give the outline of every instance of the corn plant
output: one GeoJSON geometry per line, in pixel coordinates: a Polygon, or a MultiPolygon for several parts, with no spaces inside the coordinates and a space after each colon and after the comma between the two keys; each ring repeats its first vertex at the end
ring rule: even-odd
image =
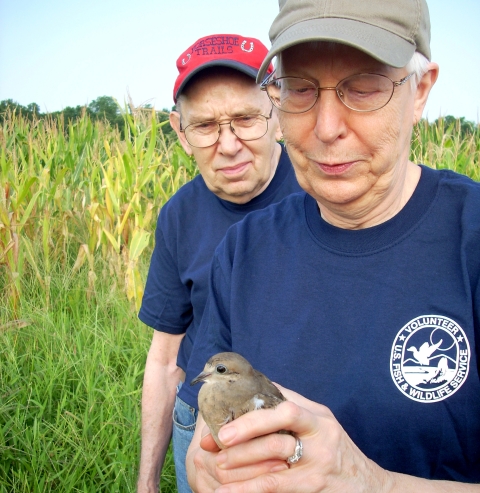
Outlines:
{"type": "Polygon", "coordinates": [[[415,126],[412,144],[412,161],[421,162],[438,169],[449,169],[468,176],[475,180],[480,182],[480,126],[472,124],[467,132],[462,127],[460,118],[448,124],[445,118],[440,118],[434,123],[430,123],[426,120],[422,120],[415,126]]]}
{"type": "Polygon", "coordinates": [[[16,314],[23,281],[29,276],[34,276],[48,306],[50,301],[51,265],[53,261],[75,272],[83,268],[88,268],[89,283],[86,296],[94,295],[100,259],[103,267],[109,270],[113,284],[124,285],[125,294],[138,310],[143,293],[143,280],[137,263],[151,245],[156,216],[164,202],[195,174],[195,167],[178,144],[166,142],[154,111],[135,117],[125,111],[126,139],[122,138],[118,130],[103,122],[94,122],[86,115],[74,122],[65,123],[62,119],[47,118],[30,121],[12,111],[7,114],[0,131],[0,268],[3,272],[0,294],[16,314]]]}

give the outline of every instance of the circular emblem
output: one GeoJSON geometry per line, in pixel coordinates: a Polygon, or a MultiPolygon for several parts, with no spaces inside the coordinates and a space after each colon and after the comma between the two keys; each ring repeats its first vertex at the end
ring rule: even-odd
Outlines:
{"type": "Polygon", "coordinates": [[[457,391],[463,384],[468,376],[470,357],[470,347],[464,331],[457,323],[447,317],[435,315],[424,315],[416,318],[407,323],[398,333],[392,346],[390,369],[393,380],[398,388],[404,395],[413,400],[424,403],[429,403],[444,400],[457,391]]]}

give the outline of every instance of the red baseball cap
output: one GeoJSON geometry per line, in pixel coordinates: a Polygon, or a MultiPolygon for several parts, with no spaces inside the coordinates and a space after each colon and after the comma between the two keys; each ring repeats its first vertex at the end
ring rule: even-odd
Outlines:
{"type": "MultiPolygon", "coordinates": [[[[189,80],[200,71],[213,66],[224,66],[236,69],[256,79],[258,71],[269,51],[260,40],[235,34],[216,34],[202,37],[180,55],[176,63],[179,74],[175,82],[173,96],[175,103],[178,96],[189,80]]],[[[274,69],[270,62],[266,74],[272,73],[274,69]]]]}

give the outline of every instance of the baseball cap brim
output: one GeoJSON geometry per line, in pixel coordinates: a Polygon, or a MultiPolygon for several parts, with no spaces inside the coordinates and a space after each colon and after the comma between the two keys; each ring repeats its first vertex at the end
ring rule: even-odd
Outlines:
{"type": "Polygon", "coordinates": [[[415,44],[389,31],[360,21],[338,18],[322,18],[306,20],[292,25],[278,36],[273,43],[271,48],[261,66],[257,76],[257,84],[263,81],[269,65],[273,58],[285,49],[298,44],[313,41],[329,41],[349,45],[366,53],[381,62],[393,67],[404,67],[411,59],[415,51],[415,44]]]}
{"type": "MultiPolygon", "coordinates": [[[[255,80],[257,76],[258,71],[254,68],[240,62],[233,60],[217,59],[203,64],[190,72],[181,83],[177,89],[176,87],[175,95],[181,94],[188,82],[196,75],[200,72],[208,68],[221,66],[231,68],[239,71],[251,77],[255,80]]],[[[268,63],[265,70],[268,70],[268,63]]]]}

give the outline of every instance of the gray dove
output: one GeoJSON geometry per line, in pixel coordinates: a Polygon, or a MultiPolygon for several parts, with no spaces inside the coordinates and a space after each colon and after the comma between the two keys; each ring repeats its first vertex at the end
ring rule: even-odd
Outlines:
{"type": "Polygon", "coordinates": [[[206,423],[209,427],[215,441],[221,449],[225,448],[218,438],[218,433],[221,427],[231,421],[250,411],[265,408],[274,408],[286,399],[274,384],[263,374],[253,368],[245,358],[235,352],[224,352],[212,356],[207,362],[203,370],[196,378],[192,380],[190,385],[194,385],[199,382],[204,382],[198,397],[199,409],[206,423]]]}

